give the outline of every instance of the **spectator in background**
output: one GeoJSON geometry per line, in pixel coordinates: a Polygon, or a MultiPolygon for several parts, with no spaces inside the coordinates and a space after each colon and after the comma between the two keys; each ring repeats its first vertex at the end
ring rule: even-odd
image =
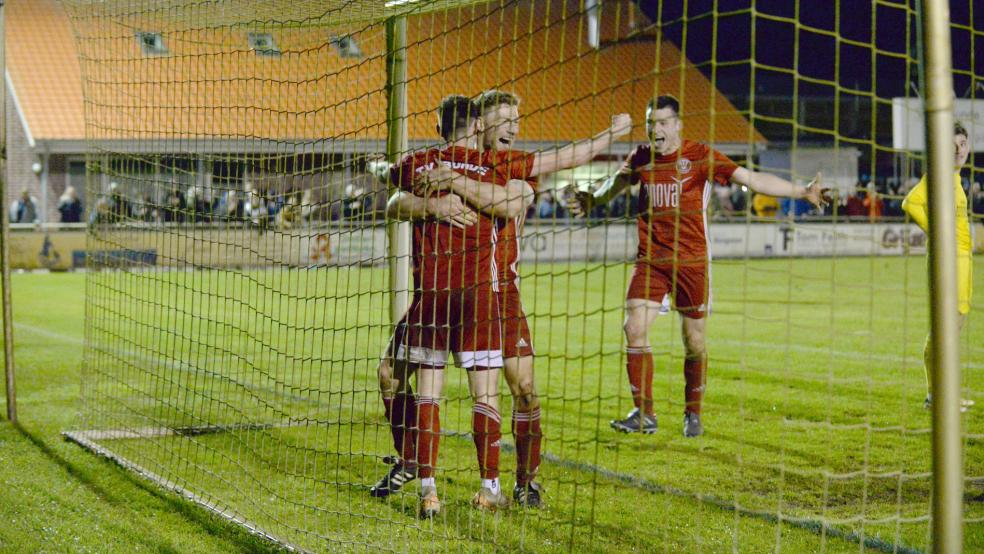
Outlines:
{"type": "Polygon", "coordinates": [[[76,190],[73,186],[67,186],[64,192],[59,199],[57,209],[60,214],[62,223],[78,223],[82,221],[83,207],[82,203],[79,199],[76,190]]]}
{"type": "Polygon", "coordinates": [[[799,199],[782,198],[779,202],[781,215],[785,217],[799,218],[805,215],[808,215],[814,211],[814,206],[805,200],[799,199]]]}
{"type": "Polygon", "coordinates": [[[343,217],[347,219],[352,218],[360,218],[363,213],[364,204],[363,199],[366,193],[364,188],[353,183],[350,183],[345,186],[344,192],[345,198],[343,202],[343,217]]]}
{"type": "Polygon", "coordinates": [[[223,221],[227,220],[238,221],[243,221],[245,210],[244,202],[241,196],[234,190],[231,189],[224,192],[217,200],[214,212],[217,220],[223,221]]]}
{"type": "Polygon", "coordinates": [[[537,206],[537,218],[546,219],[555,217],[557,204],[554,199],[553,194],[549,191],[543,191],[540,196],[537,206]]]}
{"type": "Polygon", "coordinates": [[[867,215],[867,210],[865,203],[866,191],[862,188],[858,188],[855,193],[848,197],[842,213],[848,217],[862,217],[867,215]]]}
{"type": "Polygon", "coordinates": [[[246,200],[244,204],[244,215],[253,225],[261,229],[265,229],[269,226],[270,210],[265,195],[260,194],[257,190],[251,188],[246,191],[246,200]]]}
{"type": "Polygon", "coordinates": [[[112,223],[121,222],[132,218],[132,208],[130,203],[119,186],[115,181],[110,184],[109,205],[109,216],[112,223]]]}
{"type": "Polygon", "coordinates": [[[212,217],[213,207],[209,190],[199,186],[195,185],[190,187],[186,198],[186,202],[189,209],[189,221],[194,222],[206,222],[210,221],[212,217]]]}
{"type": "Polygon", "coordinates": [[[904,213],[901,208],[901,204],[904,194],[900,194],[901,184],[897,183],[889,185],[888,193],[885,198],[884,201],[883,215],[887,217],[902,217],[904,213]]]}
{"type": "Polygon", "coordinates": [[[731,192],[730,197],[731,204],[734,212],[744,212],[747,208],[747,199],[746,194],[742,187],[737,185],[730,185],[731,192]]]}
{"type": "Polygon", "coordinates": [[[12,204],[10,210],[10,223],[38,223],[38,217],[37,200],[31,195],[29,189],[22,189],[21,197],[12,204]]]}
{"type": "Polygon", "coordinates": [[[302,193],[299,191],[295,191],[286,196],[284,205],[278,211],[275,215],[275,224],[278,229],[290,229],[300,227],[303,223],[303,214],[301,205],[302,201],[302,193]]]}
{"type": "MultiPolygon", "coordinates": [[[[628,210],[628,195],[624,193],[616,196],[610,203],[608,207],[609,209],[608,217],[613,218],[621,218],[625,216],[628,210]]],[[[567,214],[562,203],[557,202],[556,212],[555,213],[557,218],[566,218],[567,214]]]]}
{"type": "Polygon", "coordinates": [[[149,192],[145,192],[142,197],[141,201],[134,206],[133,211],[133,217],[138,220],[145,222],[157,222],[159,219],[157,206],[149,192]]]}
{"type": "Polygon", "coordinates": [[[733,191],[732,191],[731,187],[717,186],[718,187],[713,187],[714,191],[715,205],[715,209],[713,213],[713,217],[721,217],[726,218],[732,216],[735,210],[731,199],[733,191]]]}
{"type": "Polygon", "coordinates": [[[753,198],[753,204],[752,206],[753,212],[756,216],[766,218],[775,218],[779,208],[779,204],[776,198],[771,196],[759,193],[756,193],[753,198]]]}
{"type": "Polygon", "coordinates": [[[864,214],[868,216],[869,220],[873,221],[881,218],[883,210],[883,202],[877,193],[873,188],[869,187],[865,194],[865,197],[863,201],[864,214]]]}
{"type": "Polygon", "coordinates": [[[109,201],[105,198],[99,198],[96,202],[94,209],[90,211],[89,222],[90,225],[97,224],[111,223],[111,214],[109,201]]]}
{"type": "Polygon", "coordinates": [[[162,212],[162,220],[166,223],[180,223],[184,221],[186,204],[185,195],[175,186],[170,189],[164,200],[162,212]]]}
{"type": "Polygon", "coordinates": [[[984,216],[984,183],[978,181],[973,184],[971,188],[971,198],[970,202],[972,209],[972,213],[977,216],[984,216]]]}

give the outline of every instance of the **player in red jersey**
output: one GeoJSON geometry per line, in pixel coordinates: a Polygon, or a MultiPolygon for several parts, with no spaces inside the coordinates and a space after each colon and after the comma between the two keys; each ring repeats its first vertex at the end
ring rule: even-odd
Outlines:
{"type": "MultiPolygon", "coordinates": [[[[496,245],[496,257],[499,274],[499,300],[502,317],[504,372],[514,400],[512,427],[517,449],[517,481],[513,493],[514,501],[528,507],[540,507],[542,488],[533,480],[540,462],[541,433],[539,401],[535,389],[532,338],[520,298],[517,266],[519,259],[519,242],[525,210],[509,220],[499,235],[496,245]]],[[[631,118],[625,114],[615,116],[611,127],[589,139],[552,151],[529,153],[511,150],[519,129],[518,96],[505,92],[490,90],[479,95],[475,102],[481,107],[485,130],[483,134],[483,162],[514,179],[519,179],[535,185],[537,176],[587,163],[610,146],[615,139],[628,133],[631,128],[631,118]]],[[[394,199],[390,216],[411,219],[432,216],[447,216],[433,210],[433,200],[406,194],[394,199]]],[[[477,209],[487,204],[488,200],[472,195],[465,195],[466,202],[477,209]]]]}
{"type": "Polygon", "coordinates": [[[829,200],[820,184],[820,174],[805,188],[768,173],[755,172],[738,166],[725,156],[703,144],[681,138],[682,123],[679,116],[679,102],[671,96],[660,96],[648,102],[646,123],[649,143],[636,148],[622,167],[595,192],[579,192],[568,199],[569,208],[577,215],[588,214],[593,206],[606,203],[630,185],[640,184],[638,229],[639,243],[635,268],[627,294],[625,323],[627,370],[635,407],[625,419],[611,421],[611,426],[618,431],[654,433],[658,425],[653,411],[652,390],[653,360],[647,332],[661,311],[662,301],[668,294],[682,317],[682,336],[685,349],[684,373],[685,386],[684,436],[693,437],[703,434],[701,407],[706,381],[705,316],[710,308],[710,255],[707,244],[706,209],[712,182],[724,185],[735,183],[767,195],[806,199],[819,208],[829,200]]]}
{"type": "Polygon", "coordinates": [[[447,142],[446,147],[419,152],[404,159],[391,172],[391,180],[406,192],[423,196],[444,195],[450,190],[482,207],[474,224],[460,229],[441,221],[426,219],[414,221],[413,250],[415,299],[394,337],[394,377],[402,383],[408,381],[409,373],[417,374],[415,468],[421,480],[420,517],[434,517],[440,509],[434,477],[440,430],[439,400],[443,386],[443,369],[450,351],[458,364],[468,370],[469,386],[474,402],[472,422],[482,484],[472,503],[481,509],[494,510],[508,505],[508,499],[502,494],[498,480],[500,421],[498,414],[498,372],[502,365],[497,270],[495,252],[496,237],[507,219],[525,210],[534,197],[529,186],[483,164],[481,152],[476,148],[482,125],[477,109],[467,97],[453,96],[442,101],[440,130],[447,142]]]}

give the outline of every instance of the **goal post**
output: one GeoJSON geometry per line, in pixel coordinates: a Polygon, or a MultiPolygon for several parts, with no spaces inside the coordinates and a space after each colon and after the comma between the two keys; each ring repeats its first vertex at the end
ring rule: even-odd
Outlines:
{"type": "MultiPolygon", "coordinates": [[[[407,98],[406,94],[407,78],[406,72],[407,24],[405,16],[391,17],[386,23],[387,43],[387,97],[388,103],[386,160],[392,164],[399,163],[400,158],[408,151],[407,128],[407,98]]],[[[407,310],[409,293],[408,289],[410,278],[410,226],[409,222],[388,221],[390,287],[391,291],[390,318],[395,324],[407,310]]]]}
{"type": "Polygon", "coordinates": [[[922,3],[924,47],[926,146],[931,231],[929,235],[930,276],[932,325],[931,329],[934,397],[933,412],[933,550],[938,553],[963,551],[963,451],[961,442],[959,337],[960,329],[957,319],[956,228],[953,207],[956,201],[952,181],[954,151],[953,132],[954,125],[953,106],[954,101],[948,7],[945,3],[926,1],[922,3]]]}

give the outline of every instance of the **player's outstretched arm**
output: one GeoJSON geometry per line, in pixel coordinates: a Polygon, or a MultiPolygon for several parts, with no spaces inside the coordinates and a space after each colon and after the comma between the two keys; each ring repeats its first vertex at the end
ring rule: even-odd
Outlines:
{"type": "Polygon", "coordinates": [[[631,117],[626,113],[613,116],[611,126],[589,139],[582,140],[555,150],[536,153],[530,177],[533,177],[579,166],[589,163],[593,158],[607,150],[617,139],[631,132],[632,122],[631,117]]]}
{"type": "Polygon", "coordinates": [[[477,210],[493,217],[512,218],[522,215],[533,201],[535,194],[532,188],[527,182],[520,180],[509,180],[505,186],[473,180],[442,165],[426,174],[426,190],[449,190],[458,195],[468,204],[477,210]]]}
{"type": "Polygon", "coordinates": [[[632,169],[624,165],[619,171],[607,178],[599,188],[593,192],[582,191],[571,188],[566,197],[567,208],[576,217],[583,217],[589,214],[594,206],[606,204],[631,184],[632,169]]]}
{"type": "Polygon", "coordinates": [[[458,228],[464,228],[473,224],[477,221],[477,214],[463,202],[461,198],[454,194],[450,194],[438,197],[434,196],[426,197],[417,196],[405,191],[398,191],[389,198],[387,205],[387,217],[398,220],[403,221],[432,217],[458,228]]]}
{"type": "Polygon", "coordinates": [[[830,202],[829,189],[822,188],[822,176],[819,171],[813,181],[806,187],[802,187],[769,173],[751,171],[745,168],[738,167],[732,175],[730,182],[746,186],[752,190],[769,196],[780,197],[786,197],[794,199],[806,199],[820,210],[830,202]]]}

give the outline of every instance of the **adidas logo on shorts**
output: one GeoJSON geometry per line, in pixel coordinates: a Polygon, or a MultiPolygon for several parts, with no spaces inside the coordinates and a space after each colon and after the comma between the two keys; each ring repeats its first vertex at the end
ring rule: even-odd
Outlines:
{"type": "Polygon", "coordinates": [[[516,345],[517,348],[524,348],[529,346],[529,345],[525,340],[524,338],[520,338],[516,345]]]}

